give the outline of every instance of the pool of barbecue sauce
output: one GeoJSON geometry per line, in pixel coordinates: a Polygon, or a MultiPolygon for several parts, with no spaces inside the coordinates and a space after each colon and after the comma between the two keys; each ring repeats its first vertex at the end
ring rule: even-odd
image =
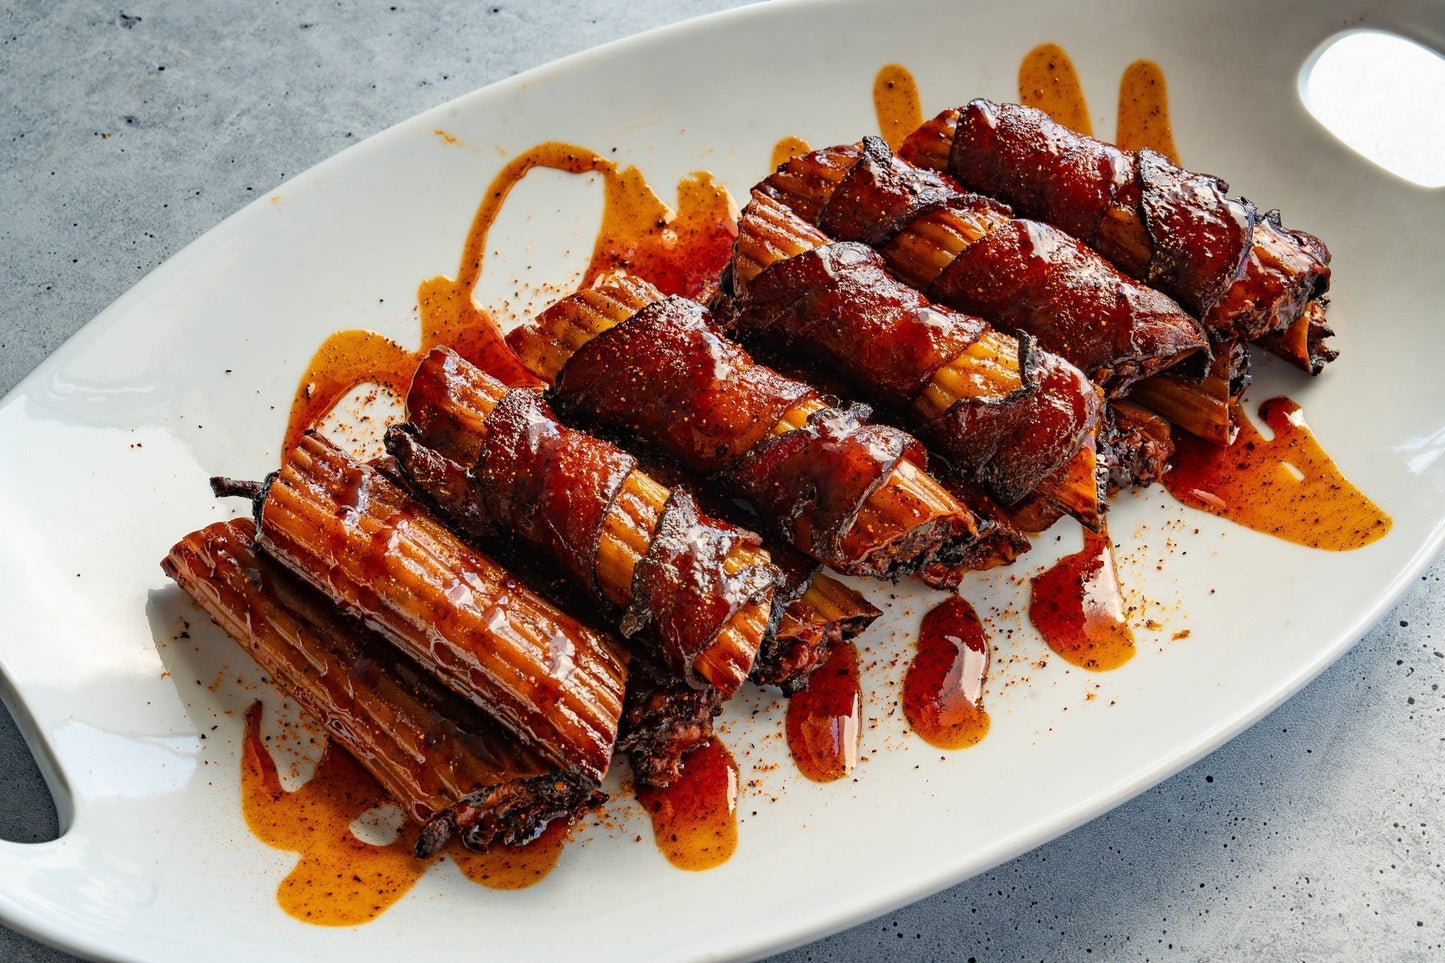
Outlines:
{"type": "Polygon", "coordinates": [[[672,865],[688,871],[707,870],[726,862],[737,848],[738,765],[720,740],[715,735],[709,742],[689,752],[684,758],[681,776],[666,787],[636,787],[636,796],[651,820],[656,844],[672,865]]]}
{"type": "Polygon", "coordinates": [[[830,782],[846,776],[857,764],[862,722],[862,694],[857,649],[853,642],[844,642],[834,646],[824,663],[810,675],[807,689],[791,696],[787,702],[785,725],[786,739],[791,755],[801,773],[816,782],[830,782]]]}
{"type": "Polygon", "coordinates": [[[1104,671],[1120,667],[1135,654],[1134,642],[1114,562],[1112,546],[1106,529],[1097,533],[1084,528],[1084,545],[1080,551],[1063,557],[1051,567],[1032,579],[1029,618],[1053,650],[1071,664],[1094,671],[1104,671]]]}
{"type": "Polygon", "coordinates": [[[962,749],[976,744],[988,733],[991,719],[983,705],[983,695],[990,662],[990,651],[982,624],[972,606],[960,596],[951,596],[928,612],[923,620],[916,654],[905,674],[902,699],[904,714],[914,732],[934,747],[946,749],[962,749]]]}
{"type": "MultiPolygon", "coordinates": [[[[369,810],[392,801],[388,793],[348,752],[328,743],[309,781],[294,791],[285,791],[260,731],[261,704],[257,702],[247,712],[241,760],[242,812],[249,828],[263,843],[299,854],[299,861],[278,886],[277,902],[285,912],[301,921],[326,926],[352,926],[373,920],[407,893],[435,860],[417,860],[413,853],[417,830],[410,823],[386,846],[361,841],[351,830],[352,823],[369,810]]],[[[521,847],[500,846],[486,854],[472,853],[454,841],[445,853],[469,879],[493,889],[516,889],[541,881],[556,862],[570,827],[558,821],[533,842],[521,847]]]]}
{"type": "Polygon", "coordinates": [[[600,275],[619,268],[648,279],[667,294],[702,297],[729,257],[736,230],[730,195],[705,172],[692,176],[678,184],[678,210],[674,212],[652,190],[635,167],[624,168],[588,149],[553,141],[533,147],[508,163],[490,184],[472,222],[455,279],[441,275],[422,282],[418,292],[421,322],[420,347],[413,353],[378,333],[355,328],[330,335],[311,358],[294,397],[283,445],[288,451],[308,428],[318,424],[353,388],[376,383],[403,397],[422,355],[443,343],[508,385],[538,385],[505,344],[495,320],[474,302],[471,294],[482,274],[490,229],[511,191],[534,167],[602,177],[604,192],[603,219],[583,281],[584,286],[600,275]]]}
{"type": "Polygon", "coordinates": [[[1163,482],[1173,497],[1185,504],[1231,520],[1246,527],[1312,548],[1339,551],[1358,549],[1385,536],[1393,525],[1390,517],[1344,477],[1308,428],[1299,405],[1282,396],[1263,401],[1258,413],[1274,435],[1268,440],[1236,402],[1232,414],[1239,433],[1229,446],[1215,446],[1186,435],[1176,439],[1176,451],[1163,482]]]}

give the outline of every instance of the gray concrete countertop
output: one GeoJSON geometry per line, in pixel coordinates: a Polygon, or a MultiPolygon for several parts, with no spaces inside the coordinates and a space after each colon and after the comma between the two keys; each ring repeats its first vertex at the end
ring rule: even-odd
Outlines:
{"type": "MultiPolygon", "coordinates": [[[[737,5],[736,0],[498,0],[341,4],[316,0],[263,6],[208,0],[116,6],[11,0],[0,8],[0,285],[0,395],[147,272],[253,197],[368,135],[442,101],[557,57],[662,24],[737,5]]],[[[1445,958],[1445,846],[1440,836],[1445,809],[1445,564],[1435,563],[1357,647],[1294,698],[1224,748],[1116,810],[1045,846],[931,898],[779,957],[788,961],[899,959],[957,960],[1445,958]]],[[[0,839],[39,842],[58,831],[45,788],[8,714],[0,709],[0,839]]],[[[70,957],[0,927],[0,959],[59,961],[70,957]]]]}

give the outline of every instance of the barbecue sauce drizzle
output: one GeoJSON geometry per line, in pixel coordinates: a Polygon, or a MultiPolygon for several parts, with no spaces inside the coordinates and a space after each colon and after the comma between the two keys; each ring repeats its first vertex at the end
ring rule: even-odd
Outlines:
{"type": "Polygon", "coordinates": [[[601,227],[582,284],[619,267],[650,281],[667,294],[704,298],[730,255],[736,232],[735,212],[728,192],[704,171],[678,183],[678,211],[673,211],[654,193],[636,167],[622,168],[593,151],[560,142],[548,142],[529,149],[508,163],[490,184],[473,219],[455,280],[441,275],[422,282],[417,295],[421,317],[420,348],[412,352],[376,332],[357,329],[341,331],[327,338],[313,356],[294,396],[283,446],[288,452],[308,428],[314,427],[354,388],[375,383],[402,397],[421,358],[435,345],[447,344],[472,363],[510,386],[539,386],[507,347],[497,322],[473,301],[472,293],[482,273],[490,229],[511,191],[532,169],[540,167],[575,174],[598,173],[604,184],[604,209],[601,227]]]}
{"type": "Polygon", "coordinates": [[[390,795],[346,751],[328,743],[309,782],[293,792],[285,791],[260,733],[261,704],[256,702],[247,711],[242,753],[241,787],[243,816],[254,834],[267,845],[300,853],[299,861],[278,887],[277,900],[284,912],[304,922],[333,926],[357,925],[375,918],[408,892],[429,866],[412,855],[413,841],[405,831],[387,846],[370,845],[352,834],[350,824],[370,808],[390,801],[390,795]]]}
{"type": "MultiPolygon", "coordinates": [[[[391,843],[381,846],[361,840],[351,830],[352,822],[372,808],[391,802],[389,794],[348,752],[328,742],[309,781],[294,791],[285,791],[260,731],[261,703],[256,701],[246,712],[241,759],[242,814],[253,833],[267,845],[301,854],[298,862],[277,888],[278,905],[293,918],[318,925],[349,926],[372,921],[407,893],[438,857],[421,861],[413,855],[418,829],[409,822],[391,843]]],[[[555,821],[534,841],[519,847],[499,845],[486,854],[473,853],[454,841],[445,852],[470,880],[493,889],[519,889],[541,881],[555,864],[570,829],[564,821],[555,821]]]]}
{"type": "Polygon", "coordinates": [[[1223,448],[1185,435],[1177,439],[1175,455],[1162,481],[1177,500],[1258,531],[1309,547],[1335,551],[1356,550],[1388,534],[1393,520],[1344,477],[1306,426],[1300,406],[1287,398],[1277,396],[1262,403],[1258,412],[1275,436],[1267,440],[1237,402],[1231,415],[1239,430],[1234,442],[1223,448]]]}

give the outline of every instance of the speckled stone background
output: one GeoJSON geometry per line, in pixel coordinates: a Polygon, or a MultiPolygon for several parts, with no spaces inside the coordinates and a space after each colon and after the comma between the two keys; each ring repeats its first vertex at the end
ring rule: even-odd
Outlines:
{"type": "MultiPolygon", "coordinates": [[[[37,363],[147,272],[255,196],[354,142],[437,103],[554,58],[648,28],[739,4],[725,0],[493,0],[489,2],[227,3],[214,0],[116,5],[8,0],[0,8],[0,392],[8,391],[37,363]]],[[[1445,875],[1441,834],[1445,810],[1445,565],[1436,563],[1352,652],[1272,715],[1200,763],[1079,830],[939,895],[780,957],[784,960],[1375,959],[1445,959],[1445,875]]],[[[0,838],[23,841],[52,839],[58,828],[45,788],[8,714],[0,709],[0,838]]],[[[60,961],[72,958],[0,927],[0,960],[60,961]]]]}

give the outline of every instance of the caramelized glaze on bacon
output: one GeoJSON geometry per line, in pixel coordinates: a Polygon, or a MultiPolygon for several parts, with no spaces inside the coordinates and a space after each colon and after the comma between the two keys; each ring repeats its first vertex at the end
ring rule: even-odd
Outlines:
{"type": "Polygon", "coordinates": [[[1317,237],[1284,227],[1277,212],[1260,213],[1249,201],[1227,196],[1228,184],[1217,178],[1184,170],[1151,150],[1126,151],[1061,126],[1040,109],[979,99],[936,116],[907,139],[899,154],[919,166],[943,171],[968,188],[999,198],[1024,216],[1049,222],[1093,247],[1125,273],[1163,291],[1200,319],[1215,339],[1252,339],[1290,327],[1329,288],[1329,252],[1317,237]]]}
{"type": "Polygon", "coordinates": [[[1048,224],[1014,218],[1008,207],[964,190],[944,176],[895,157],[882,140],[871,136],[860,144],[823,149],[792,159],[756,188],[772,196],[837,240],[864,242],[880,251],[890,270],[934,301],[982,318],[1004,330],[1021,330],[1037,338],[1040,346],[1079,367],[1113,397],[1125,393],[1133,383],[1208,346],[1200,325],[1169,298],[1129,279],[1076,240],[1048,224]]]}
{"type": "Polygon", "coordinates": [[[758,364],[712,325],[704,307],[680,298],[665,298],[638,279],[613,277],[550,308],[532,323],[510,333],[509,342],[533,371],[556,379],[551,398],[566,412],[644,440],[692,471],[706,474],[751,505],[781,535],[840,572],[889,577],[961,554],[977,535],[972,514],[924,471],[925,455],[916,440],[894,429],[867,423],[867,409],[828,407],[812,388],[758,364]]]}
{"type": "MultiPolygon", "coordinates": [[[[867,397],[901,412],[925,444],[1004,504],[1013,504],[1035,489],[1086,446],[1103,407],[1098,391],[1079,370],[1055,355],[1036,348],[1028,335],[1022,341],[994,331],[985,321],[927,301],[919,292],[888,274],[881,254],[859,242],[833,242],[766,193],[757,193],[741,215],[735,259],[715,302],[717,316],[741,337],[778,354],[815,363],[839,375],[867,397]]],[[[1097,488],[1090,479],[1081,516],[1098,518],[1097,488]]]]}

